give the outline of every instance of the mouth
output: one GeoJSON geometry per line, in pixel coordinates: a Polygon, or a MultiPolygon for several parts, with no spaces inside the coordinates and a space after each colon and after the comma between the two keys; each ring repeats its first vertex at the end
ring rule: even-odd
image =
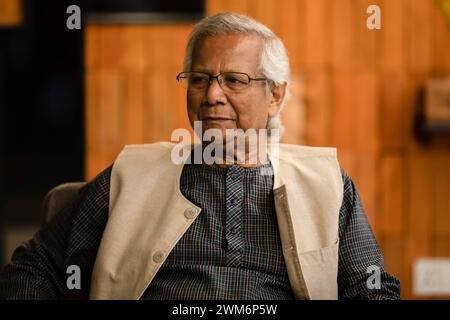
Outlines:
{"type": "Polygon", "coordinates": [[[233,120],[233,119],[225,117],[215,116],[207,116],[209,117],[204,117],[203,116],[202,121],[222,121],[233,120]]]}

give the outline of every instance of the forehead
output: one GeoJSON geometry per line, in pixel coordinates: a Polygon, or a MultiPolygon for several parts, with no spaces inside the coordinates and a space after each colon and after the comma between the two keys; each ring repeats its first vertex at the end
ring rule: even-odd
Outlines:
{"type": "Polygon", "coordinates": [[[192,66],[191,69],[197,71],[205,71],[213,73],[217,73],[229,71],[238,71],[250,73],[255,73],[259,67],[261,48],[262,50],[262,40],[255,36],[251,36],[235,34],[226,34],[228,35],[213,36],[207,37],[198,42],[195,46],[193,52],[192,66]]]}

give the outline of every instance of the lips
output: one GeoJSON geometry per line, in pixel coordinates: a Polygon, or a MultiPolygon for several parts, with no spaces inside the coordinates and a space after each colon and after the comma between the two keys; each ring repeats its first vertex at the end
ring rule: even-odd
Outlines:
{"type": "Polygon", "coordinates": [[[231,120],[233,119],[225,117],[219,116],[207,116],[202,118],[203,121],[220,121],[231,120]]]}

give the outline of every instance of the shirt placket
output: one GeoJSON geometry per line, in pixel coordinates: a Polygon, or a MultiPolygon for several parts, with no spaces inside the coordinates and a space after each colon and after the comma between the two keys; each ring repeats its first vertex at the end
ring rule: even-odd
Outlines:
{"type": "Polygon", "coordinates": [[[225,224],[225,239],[226,263],[230,266],[239,266],[241,262],[242,250],[245,242],[244,242],[242,226],[243,220],[243,169],[238,167],[233,166],[228,169],[226,175],[226,201],[225,224]]]}

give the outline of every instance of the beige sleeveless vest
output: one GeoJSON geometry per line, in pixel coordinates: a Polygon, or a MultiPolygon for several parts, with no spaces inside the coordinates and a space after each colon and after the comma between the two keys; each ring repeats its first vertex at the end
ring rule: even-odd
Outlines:
{"type": "MultiPolygon", "coordinates": [[[[173,248],[202,210],[182,196],[179,185],[183,164],[174,164],[171,159],[171,154],[174,144],[165,142],[145,145],[127,145],[115,161],[111,175],[109,218],[101,241],[92,276],[90,295],[91,299],[139,299],[146,289],[173,248]]],[[[343,184],[335,148],[318,148],[279,144],[279,155],[269,154],[274,170],[274,195],[276,211],[283,251],[289,278],[295,297],[299,299],[337,299],[338,235],[339,212],[343,195],[343,184]]]]}

